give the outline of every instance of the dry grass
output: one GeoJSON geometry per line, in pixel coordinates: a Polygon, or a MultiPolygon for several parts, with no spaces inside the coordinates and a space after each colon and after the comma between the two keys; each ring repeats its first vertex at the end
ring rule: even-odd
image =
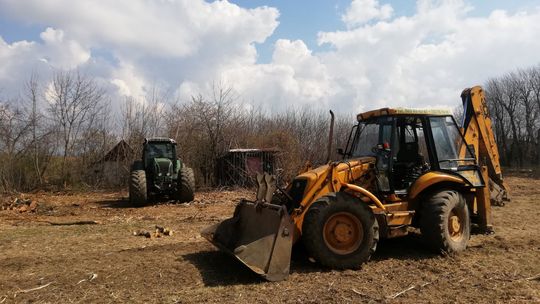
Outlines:
{"type": "Polygon", "coordinates": [[[418,235],[382,242],[372,261],[358,271],[329,271],[302,259],[293,260],[289,280],[276,283],[265,282],[227,255],[217,251],[198,234],[201,229],[230,216],[239,198],[253,196],[249,191],[204,192],[197,194],[198,202],[187,205],[164,204],[135,209],[128,206],[124,193],[93,193],[72,195],[39,193],[24,195],[40,203],[36,213],[19,213],[15,211],[0,211],[0,303],[25,302],[101,302],[223,303],[228,302],[250,303],[319,302],[404,302],[523,303],[540,302],[540,280],[534,277],[540,273],[540,180],[520,177],[509,178],[513,201],[504,208],[494,208],[495,236],[474,235],[466,252],[453,256],[433,255],[423,247],[418,235]],[[132,235],[133,231],[141,229],[151,230],[156,224],[172,228],[175,235],[159,238],[148,238],[132,235]],[[97,225],[52,226],[49,222],[91,221],[101,223],[97,225]]]}

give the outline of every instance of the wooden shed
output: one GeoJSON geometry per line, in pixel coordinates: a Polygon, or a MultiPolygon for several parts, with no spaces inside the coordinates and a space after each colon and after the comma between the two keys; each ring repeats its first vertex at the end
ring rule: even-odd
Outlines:
{"type": "Polygon", "coordinates": [[[275,174],[278,149],[231,149],[222,157],[218,159],[216,176],[218,184],[224,186],[231,186],[235,185],[240,186],[253,186],[256,182],[256,174],[265,172],[271,174],[275,174]]]}
{"type": "Polygon", "coordinates": [[[94,163],[92,167],[96,180],[102,181],[106,185],[115,187],[125,185],[127,181],[128,175],[129,177],[130,163],[134,156],[134,151],[125,140],[120,140],[117,144],[98,161],[94,163]]]}

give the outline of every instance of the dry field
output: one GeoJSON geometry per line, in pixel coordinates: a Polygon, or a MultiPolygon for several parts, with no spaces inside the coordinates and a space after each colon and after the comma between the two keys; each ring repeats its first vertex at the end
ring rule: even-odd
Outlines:
{"type": "MultiPolygon", "coordinates": [[[[521,177],[508,177],[513,201],[504,207],[495,207],[493,212],[496,235],[473,235],[467,251],[455,256],[436,256],[425,249],[418,235],[381,242],[373,260],[357,271],[333,271],[321,268],[302,257],[293,259],[289,280],[276,283],[265,282],[229,256],[218,251],[198,234],[201,229],[232,215],[235,203],[241,197],[251,198],[253,194],[247,191],[197,192],[196,201],[185,205],[165,204],[132,209],[126,201],[126,193],[51,194],[47,193],[26,194],[16,196],[39,202],[34,212],[0,211],[0,303],[143,302],[176,303],[330,303],[386,302],[391,303],[441,302],[484,303],[540,303],[540,180],[521,177]],[[153,230],[155,225],[170,227],[175,233],[171,236],[155,237],[134,236],[132,232],[140,229],[153,230]],[[95,221],[97,224],[71,225],[78,221],[95,221]]],[[[0,203],[13,201],[15,197],[0,197],[0,203]]]]}

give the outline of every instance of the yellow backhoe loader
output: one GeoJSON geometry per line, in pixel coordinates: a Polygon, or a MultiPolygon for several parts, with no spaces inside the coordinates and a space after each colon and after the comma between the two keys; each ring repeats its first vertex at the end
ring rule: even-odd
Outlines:
{"type": "MultiPolygon", "coordinates": [[[[375,252],[379,238],[392,238],[406,235],[411,227],[419,227],[422,235],[429,247],[438,252],[457,252],[465,249],[471,233],[471,222],[487,233],[492,231],[490,199],[493,204],[502,205],[507,196],[483,90],[479,86],[462,91],[464,115],[460,128],[449,112],[439,110],[397,109],[386,108],[357,114],[358,123],[352,128],[346,148],[337,150],[344,158],[313,169],[307,168],[293,179],[285,189],[276,191],[275,177],[268,175],[258,176],[259,187],[255,201],[242,200],[236,207],[233,217],[203,230],[202,235],[218,247],[234,256],[254,271],[270,281],[284,280],[289,274],[292,245],[299,241],[303,242],[308,254],[320,264],[334,269],[359,268],[375,252]]],[[[332,117],[329,146],[331,152],[333,113],[332,117]]]]}

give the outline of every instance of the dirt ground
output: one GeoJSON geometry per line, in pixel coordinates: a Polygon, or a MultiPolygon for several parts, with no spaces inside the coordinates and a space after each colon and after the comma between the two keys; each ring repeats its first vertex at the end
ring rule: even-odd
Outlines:
{"type": "MultiPolygon", "coordinates": [[[[498,303],[540,303],[540,180],[521,177],[508,177],[513,200],[504,207],[495,207],[493,213],[496,235],[473,235],[466,252],[451,256],[434,255],[425,248],[418,234],[381,242],[375,255],[361,270],[334,271],[325,269],[304,259],[292,260],[290,277],[285,281],[274,283],[264,281],[230,256],[218,251],[198,234],[202,228],[231,216],[236,202],[243,197],[251,198],[253,194],[246,190],[197,193],[195,202],[188,204],[164,204],[132,209],[126,200],[126,193],[53,194],[49,193],[23,194],[16,197],[39,202],[35,212],[0,211],[0,303],[145,302],[174,303],[340,303],[377,302],[400,303],[429,302],[498,303]],[[155,225],[166,226],[175,231],[172,236],[154,237],[134,236],[132,232],[141,229],[153,231],[155,225]],[[95,221],[96,224],[72,225],[75,221],[95,221]]],[[[14,200],[15,195],[1,198],[5,203],[14,200]]]]}

